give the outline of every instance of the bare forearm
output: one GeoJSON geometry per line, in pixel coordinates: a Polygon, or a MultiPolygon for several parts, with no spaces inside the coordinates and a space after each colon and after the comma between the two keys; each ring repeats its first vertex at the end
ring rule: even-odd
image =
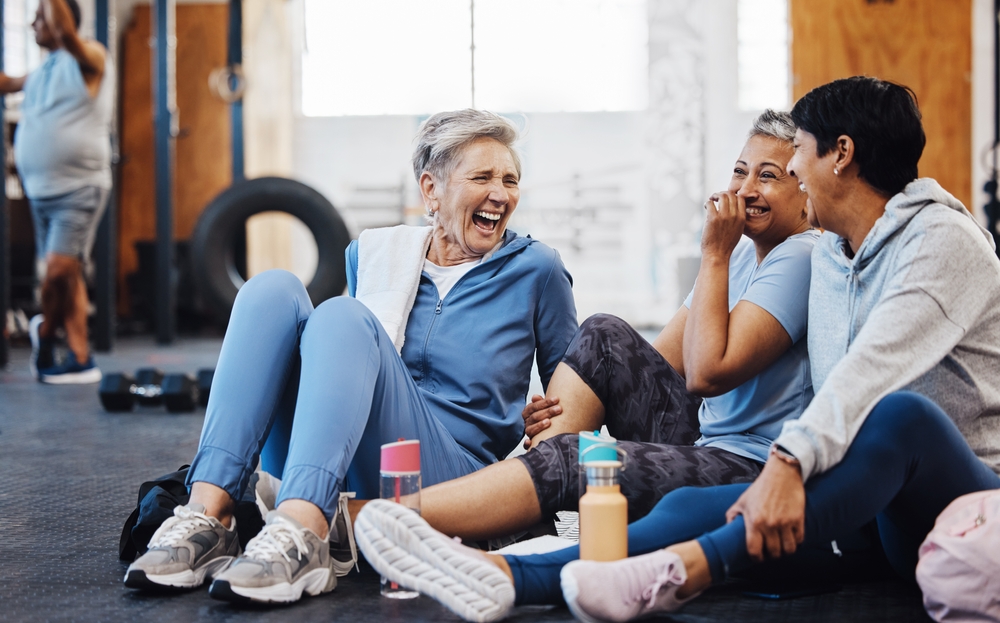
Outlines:
{"type": "Polygon", "coordinates": [[[4,94],[17,92],[23,89],[25,78],[24,76],[14,77],[8,75],[4,73],[0,72],[0,93],[4,94]]]}
{"type": "Polygon", "coordinates": [[[683,344],[683,354],[684,368],[689,390],[710,394],[716,393],[717,374],[726,356],[729,337],[729,257],[718,254],[706,254],[703,258],[684,331],[683,344]]]}
{"type": "Polygon", "coordinates": [[[72,14],[64,0],[40,0],[45,21],[55,37],[65,44],[65,39],[69,34],[76,35],[76,29],[72,14]]]}

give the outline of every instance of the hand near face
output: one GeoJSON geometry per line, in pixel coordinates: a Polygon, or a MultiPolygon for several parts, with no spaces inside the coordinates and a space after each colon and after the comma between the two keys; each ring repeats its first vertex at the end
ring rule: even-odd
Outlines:
{"type": "Polygon", "coordinates": [[[705,205],[707,216],[702,238],[702,249],[703,257],[716,257],[728,260],[743,234],[746,218],[746,208],[744,198],[731,191],[725,191],[713,195],[705,205]]]}
{"type": "Polygon", "coordinates": [[[727,522],[731,522],[737,515],[743,515],[745,523],[747,550],[752,559],[759,562],[769,558],[776,558],[794,553],[805,537],[805,495],[803,482],[799,469],[771,456],[757,479],[726,513],[727,522]]]}

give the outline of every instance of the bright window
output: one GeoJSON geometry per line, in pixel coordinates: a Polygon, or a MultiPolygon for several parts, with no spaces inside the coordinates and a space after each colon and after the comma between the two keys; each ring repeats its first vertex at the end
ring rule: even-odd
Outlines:
{"type": "Polygon", "coordinates": [[[406,0],[305,0],[306,47],[303,57],[303,112],[308,116],[374,114],[422,114],[471,106],[473,102],[473,58],[470,46],[475,37],[474,82],[475,107],[507,112],[638,110],[647,107],[647,21],[645,0],[406,0]]]}
{"type": "Polygon", "coordinates": [[[40,64],[40,48],[35,44],[33,32],[31,26],[38,4],[38,0],[7,0],[3,3],[4,49],[4,72],[12,76],[23,76],[40,64]]]}
{"type": "Polygon", "coordinates": [[[737,0],[737,43],[739,84],[738,97],[740,110],[752,111],[761,110],[767,108],[786,109],[790,102],[789,76],[790,72],[789,57],[789,39],[788,0],[737,0]]]}

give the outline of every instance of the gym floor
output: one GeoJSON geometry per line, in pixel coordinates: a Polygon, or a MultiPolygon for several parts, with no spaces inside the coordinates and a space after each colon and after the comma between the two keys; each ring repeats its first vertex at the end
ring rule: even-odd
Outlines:
{"type": "MultiPolygon", "coordinates": [[[[332,594],[308,599],[287,608],[239,609],[209,598],[205,589],[168,596],[143,594],[124,589],[121,582],[126,566],[116,558],[121,526],[135,504],[138,485],[189,462],[196,449],[204,413],[174,415],[152,407],[125,414],[105,414],[97,400],[96,386],[43,386],[28,375],[29,349],[14,348],[10,367],[0,371],[0,586],[0,621],[232,621],[236,622],[322,620],[363,622],[458,621],[457,617],[428,598],[399,602],[379,597],[378,576],[362,562],[362,572],[346,576],[332,594]]],[[[714,589],[669,619],[694,623],[713,621],[927,621],[917,589],[894,581],[849,585],[834,593],[777,601],[744,597],[737,585],[714,589]]],[[[170,347],[157,347],[150,338],[120,339],[113,354],[97,355],[98,365],[107,372],[154,365],[170,373],[215,366],[221,339],[182,339],[170,347]]],[[[511,621],[572,621],[568,610],[561,608],[520,608],[511,621]]]]}

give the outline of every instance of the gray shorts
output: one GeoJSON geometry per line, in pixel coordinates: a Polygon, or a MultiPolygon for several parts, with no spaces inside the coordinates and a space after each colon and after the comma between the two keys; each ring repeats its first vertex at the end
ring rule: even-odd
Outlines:
{"type": "Polygon", "coordinates": [[[95,186],[89,186],[58,196],[29,200],[35,231],[36,253],[39,260],[44,261],[48,254],[53,253],[78,258],[85,264],[87,263],[101,217],[106,209],[109,191],[95,186]]]}

